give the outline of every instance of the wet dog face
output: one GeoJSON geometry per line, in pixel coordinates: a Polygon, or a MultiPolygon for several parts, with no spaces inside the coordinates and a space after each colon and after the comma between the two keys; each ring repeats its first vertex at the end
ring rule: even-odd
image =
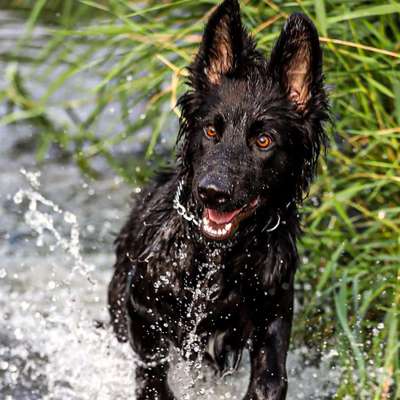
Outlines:
{"type": "Polygon", "coordinates": [[[225,1],[214,13],[207,24],[199,51],[190,69],[190,82],[192,89],[180,99],[182,109],[181,134],[183,141],[181,160],[187,167],[192,180],[192,194],[202,212],[201,232],[209,239],[222,240],[230,238],[240,227],[241,221],[252,218],[257,210],[278,209],[293,201],[300,201],[312,178],[321,145],[325,142],[322,123],[327,119],[326,108],[326,99],[322,84],[322,55],[315,27],[308,18],[300,14],[291,16],[286,23],[268,61],[257,49],[242,25],[237,1],[225,1]]]}

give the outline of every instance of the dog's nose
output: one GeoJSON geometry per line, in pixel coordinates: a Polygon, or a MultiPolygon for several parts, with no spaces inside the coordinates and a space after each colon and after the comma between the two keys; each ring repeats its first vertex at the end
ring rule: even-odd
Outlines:
{"type": "Polygon", "coordinates": [[[215,182],[209,181],[208,179],[204,179],[199,182],[198,188],[198,192],[199,196],[203,202],[207,205],[212,206],[220,206],[226,203],[230,199],[230,195],[229,190],[219,185],[215,182]]]}

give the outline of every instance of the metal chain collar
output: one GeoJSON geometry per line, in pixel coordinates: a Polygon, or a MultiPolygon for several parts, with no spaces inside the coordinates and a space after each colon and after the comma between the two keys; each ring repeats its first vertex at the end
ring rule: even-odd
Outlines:
{"type": "Polygon", "coordinates": [[[177,190],[175,194],[175,196],[173,200],[173,208],[176,209],[177,213],[181,216],[186,220],[190,222],[191,222],[198,227],[200,226],[201,222],[193,213],[189,212],[186,208],[181,202],[180,200],[182,193],[184,185],[184,179],[183,179],[178,182],[177,190]]]}

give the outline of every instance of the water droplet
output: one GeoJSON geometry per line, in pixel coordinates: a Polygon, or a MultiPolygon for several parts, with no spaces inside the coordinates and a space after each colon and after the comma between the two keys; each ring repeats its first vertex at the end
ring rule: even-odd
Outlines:
{"type": "Polygon", "coordinates": [[[70,224],[75,224],[77,221],[76,216],[73,214],[69,212],[65,212],[64,215],[64,221],[70,224]]]}

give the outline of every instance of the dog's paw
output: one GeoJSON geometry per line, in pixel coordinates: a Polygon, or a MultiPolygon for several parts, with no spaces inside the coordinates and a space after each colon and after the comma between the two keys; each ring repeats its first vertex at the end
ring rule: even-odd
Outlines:
{"type": "Polygon", "coordinates": [[[287,383],[283,381],[279,382],[277,381],[264,386],[250,388],[249,392],[245,396],[243,400],[286,400],[287,383]]]}

